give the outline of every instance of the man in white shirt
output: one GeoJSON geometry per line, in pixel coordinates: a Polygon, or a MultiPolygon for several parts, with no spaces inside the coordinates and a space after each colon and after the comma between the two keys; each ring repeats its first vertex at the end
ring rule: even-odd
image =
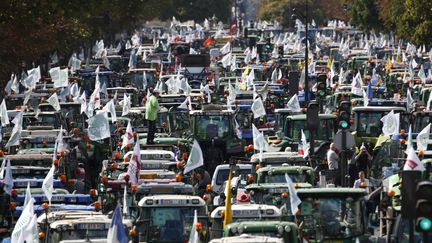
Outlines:
{"type": "Polygon", "coordinates": [[[360,171],[358,175],[360,177],[354,183],[353,189],[354,188],[366,188],[366,190],[369,194],[371,191],[371,189],[369,180],[365,178],[365,174],[364,171],[360,171]]]}
{"type": "Polygon", "coordinates": [[[337,153],[337,149],[334,143],[331,143],[330,148],[327,153],[327,157],[328,167],[329,170],[338,170],[339,167],[338,166],[339,157],[337,153]]]}

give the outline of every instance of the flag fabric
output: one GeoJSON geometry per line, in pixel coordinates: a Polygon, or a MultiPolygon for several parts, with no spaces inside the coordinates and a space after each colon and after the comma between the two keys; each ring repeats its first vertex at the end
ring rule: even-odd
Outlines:
{"type": "Polygon", "coordinates": [[[291,179],[288,175],[289,174],[285,174],[285,176],[288,186],[290,201],[290,207],[292,215],[295,215],[299,209],[298,208],[301,203],[301,201],[297,194],[297,192],[291,179]]]}
{"type": "Polygon", "coordinates": [[[221,54],[225,55],[226,54],[229,52],[230,52],[231,48],[230,42],[229,41],[221,48],[220,49],[221,54]]]}
{"type": "Polygon", "coordinates": [[[429,140],[431,125],[431,123],[430,123],[424,128],[423,128],[421,132],[417,135],[416,139],[417,149],[419,151],[421,150],[426,151],[429,140]]]}
{"type": "Polygon", "coordinates": [[[258,98],[255,98],[253,103],[251,107],[251,109],[253,113],[255,119],[266,115],[266,113],[264,105],[262,100],[261,97],[256,97],[258,98]]]}
{"type": "Polygon", "coordinates": [[[189,95],[188,97],[186,97],[184,101],[177,107],[180,109],[185,109],[192,110],[191,102],[190,97],[189,95]]]}
{"type": "Polygon", "coordinates": [[[391,135],[397,133],[399,130],[399,122],[396,115],[393,110],[392,111],[388,113],[388,114],[381,118],[381,120],[383,123],[382,131],[384,134],[385,135],[391,135]]]}
{"type": "Polygon", "coordinates": [[[15,146],[19,145],[19,142],[21,137],[22,125],[23,115],[23,111],[21,110],[15,117],[12,121],[13,124],[14,122],[14,126],[10,137],[5,147],[8,148],[11,146],[15,146]]]}
{"type": "Polygon", "coordinates": [[[310,149],[310,145],[311,144],[307,143],[307,139],[305,134],[304,133],[303,128],[301,131],[301,143],[303,144],[301,144],[303,152],[303,158],[307,158],[309,154],[310,149]]]}
{"type": "Polygon", "coordinates": [[[0,170],[0,180],[3,180],[4,178],[4,174],[6,165],[6,161],[7,160],[3,159],[0,170]]]}
{"type": "Polygon", "coordinates": [[[295,95],[291,97],[292,98],[288,101],[287,105],[287,109],[293,112],[301,112],[300,104],[298,98],[297,94],[295,94],[295,95]]]}
{"type": "Polygon", "coordinates": [[[186,164],[184,168],[184,172],[182,173],[186,174],[191,171],[204,165],[203,154],[201,148],[199,144],[196,140],[194,140],[188,159],[186,164]]]}
{"type": "Polygon", "coordinates": [[[423,65],[421,65],[418,73],[418,77],[421,79],[422,83],[422,84],[426,84],[426,76],[424,70],[423,65]]]}
{"type": "Polygon", "coordinates": [[[195,208],[194,213],[194,218],[190,234],[189,238],[188,243],[199,243],[199,235],[197,230],[196,230],[198,222],[197,211],[195,208]]]}
{"type": "Polygon", "coordinates": [[[407,155],[408,154],[406,161],[403,168],[404,171],[410,170],[419,171],[425,171],[425,167],[424,167],[423,163],[420,162],[420,160],[415,152],[413,148],[412,148],[408,151],[407,155]]]}
{"type": "Polygon", "coordinates": [[[232,57],[232,53],[230,52],[224,56],[221,60],[221,65],[222,63],[223,68],[226,68],[231,65],[232,57]]]}
{"type": "Polygon", "coordinates": [[[6,102],[5,104],[5,100],[4,98],[0,106],[0,112],[1,122],[1,126],[3,126],[3,127],[8,125],[9,123],[10,125],[9,117],[7,111],[6,102]]]}
{"type": "Polygon", "coordinates": [[[133,144],[134,142],[134,136],[132,126],[130,121],[128,121],[128,123],[125,134],[123,135],[123,139],[121,149],[123,149],[129,144],[133,144]]]}
{"type": "Polygon", "coordinates": [[[411,149],[413,149],[412,134],[412,129],[411,125],[409,125],[408,135],[407,144],[406,142],[407,146],[407,147],[405,151],[406,152],[407,152],[411,149]]]}
{"type": "Polygon", "coordinates": [[[66,87],[68,84],[68,68],[62,69],[59,68],[61,67],[50,68],[49,73],[50,75],[55,88],[66,87]]]}
{"type": "Polygon", "coordinates": [[[25,198],[23,206],[25,207],[30,201],[32,197],[30,186],[30,182],[28,182],[27,185],[26,191],[25,198]]]}
{"type": "Polygon", "coordinates": [[[98,140],[102,140],[111,136],[109,123],[108,116],[106,111],[103,111],[103,112],[96,115],[88,119],[87,118],[88,128],[88,135],[90,139],[90,140],[94,141],[98,140]]]}
{"type": "Polygon", "coordinates": [[[224,227],[232,222],[232,216],[231,197],[231,188],[232,172],[230,168],[228,178],[225,190],[225,197],[226,195],[225,202],[225,206],[224,219],[223,223],[224,227]]]}
{"type": "Polygon", "coordinates": [[[127,187],[125,185],[124,189],[123,200],[123,215],[128,216],[129,214],[129,210],[127,197],[128,197],[127,191],[127,187]]]}
{"type": "Polygon", "coordinates": [[[407,93],[407,111],[410,113],[412,109],[412,105],[414,102],[414,101],[411,94],[410,90],[408,88],[407,93]]]}
{"type": "Polygon", "coordinates": [[[362,89],[363,95],[363,106],[366,106],[364,107],[368,106],[369,102],[369,98],[367,93],[363,90],[362,89]]]}
{"type": "Polygon", "coordinates": [[[42,190],[44,193],[49,202],[49,205],[51,205],[51,200],[54,189],[53,185],[54,181],[54,176],[55,166],[54,163],[43,181],[42,186],[42,190]]]}
{"type": "Polygon", "coordinates": [[[263,151],[267,151],[269,150],[269,146],[264,137],[264,134],[258,130],[258,129],[253,123],[252,125],[252,129],[253,141],[254,149],[260,151],[261,154],[263,151]]]}
{"type": "Polygon", "coordinates": [[[53,93],[53,95],[48,98],[47,101],[56,111],[60,111],[61,109],[59,101],[57,94],[58,93],[53,93]]]}
{"type": "Polygon", "coordinates": [[[368,85],[367,89],[366,93],[367,91],[367,96],[370,101],[371,99],[372,101],[373,97],[372,82],[369,82],[368,85]]]}
{"type": "Polygon", "coordinates": [[[87,104],[85,92],[84,91],[80,97],[79,97],[78,101],[81,105],[80,110],[80,114],[82,114],[82,113],[87,111],[87,104]]]}
{"type": "Polygon", "coordinates": [[[141,167],[140,145],[138,140],[135,144],[131,159],[129,163],[127,173],[129,176],[129,180],[133,185],[137,185],[138,183],[139,175],[141,167]]]}
{"type": "Polygon", "coordinates": [[[130,98],[126,93],[124,96],[124,98],[122,102],[123,107],[122,108],[122,116],[126,116],[128,114],[131,107],[131,103],[130,98]]]}
{"type": "Polygon", "coordinates": [[[33,216],[29,224],[24,228],[19,237],[18,243],[19,242],[33,243],[37,243],[39,242],[38,237],[39,239],[38,232],[39,234],[37,220],[37,215],[35,214],[33,214],[33,216]]]}
{"type": "Polygon", "coordinates": [[[67,148],[67,144],[64,143],[63,138],[63,129],[61,125],[61,127],[57,137],[55,141],[57,146],[55,152],[56,153],[63,151],[66,151],[67,148]]]}
{"type": "Polygon", "coordinates": [[[27,228],[29,224],[31,224],[34,217],[34,200],[35,199],[31,198],[28,204],[24,207],[20,217],[19,218],[16,223],[12,233],[11,236],[11,243],[23,243],[24,241],[24,237],[26,229],[27,228]]]}
{"type": "Polygon", "coordinates": [[[362,96],[363,95],[362,90],[362,83],[360,73],[359,71],[356,76],[354,78],[351,85],[351,93],[358,96],[362,96]]]}
{"type": "Polygon", "coordinates": [[[123,223],[121,211],[119,204],[116,208],[114,211],[111,223],[108,232],[107,238],[107,242],[112,243],[127,243],[128,241],[127,235],[126,235],[123,223]]]}
{"type": "Polygon", "coordinates": [[[11,195],[14,185],[12,173],[10,162],[9,158],[6,162],[4,170],[3,185],[3,189],[7,194],[11,195]]]}
{"type": "Polygon", "coordinates": [[[109,112],[111,116],[111,119],[112,123],[116,122],[117,120],[114,101],[112,98],[103,108],[102,110],[109,112]]]}

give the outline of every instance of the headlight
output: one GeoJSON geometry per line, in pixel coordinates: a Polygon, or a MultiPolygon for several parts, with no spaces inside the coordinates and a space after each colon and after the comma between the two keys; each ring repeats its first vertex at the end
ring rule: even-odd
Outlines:
{"type": "Polygon", "coordinates": [[[236,227],[232,227],[231,230],[231,231],[234,235],[237,231],[237,228],[236,227]]]}
{"type": "Polygon", "coordinates": [[[286,232],[290,232],[291,230],[290,226],[285,226],[284,228],[286,232]]]}
{"type": "Polygon", "coordinates": [[[243,227],[238,227],[237,230],[239,234],[242,234],[244,230],[243,227]]]}
{"type": "Polygon", "coordinates": [[[284,230],[283,226],[278,226],[277,229],[278,233],[281,234],[282,234],[284,230]]]}

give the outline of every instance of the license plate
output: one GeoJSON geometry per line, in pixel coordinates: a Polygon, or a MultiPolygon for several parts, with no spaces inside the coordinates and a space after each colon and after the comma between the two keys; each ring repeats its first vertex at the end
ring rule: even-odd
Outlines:
{"type": "MultiPolygon", "coordinates": [[[[63,202],[65,200],[64,196],[54,195],[53,195],[51,199],[51,202],[63,202]]],[[[49,200],[45,197],[44,196],[44,200],[48,201],[49,200]]]]}
{"type": "Polygon", "coordinates": [[[17,181],[19,182],[14,182],[15,187],[26,187],[28,183],[31,186],[29,187],[34,187],[38,185],[38,182],[36,181],[17,181]]]}
{"type": "Polygon", "coordinates": [[[85,229],[94,230],[101,230],[105,229],[105,224],[77,224],[77,229],[83,229],[87,230],[85,229]]]}
{"type": "Polygon", "coordinates": [[[179,205],[181,204],[181,200],[173,200],[163,199],[165,200],[160,200],[160,204],[163,205],[179,205]]]}

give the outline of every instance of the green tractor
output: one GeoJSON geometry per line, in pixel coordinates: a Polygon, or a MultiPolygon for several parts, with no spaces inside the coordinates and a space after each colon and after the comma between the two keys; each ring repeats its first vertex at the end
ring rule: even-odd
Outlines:
{"type": "Polygon", "coordinates": [[[229,159],[230,156],[237,155],[242,155],[243,151],[243,143],[241,139],[236,136],[235,125],[235,111],[223,110],[220,106],[212,105],[208,105],[199,110],[190,111],[192,127],[193,138],[197,140],[203,152],[204,162],[204,167],[211,175],[216,167],[229,159]]]}

